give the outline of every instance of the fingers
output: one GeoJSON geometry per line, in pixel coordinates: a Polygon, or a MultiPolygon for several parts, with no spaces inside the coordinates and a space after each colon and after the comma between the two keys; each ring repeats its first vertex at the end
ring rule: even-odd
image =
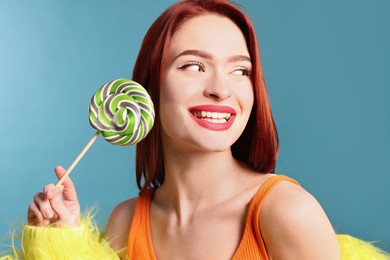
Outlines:
{"type": "Polygon", "coordinates": [[[64,187],[65,186],[60,185],[55,189],[53,191],[53,195],[49,201],[51,207],[60,217],[61,218],[66,218],[69,213],[69,211],[65,205],[63,200],[62,198],[64,187]]]}
{"type": "Polygon", "coordinates": [[[52,209],[49,201],[45,196],[43,193],[37,193],[34,197],[34,202],[37,206],[42,214],[44,218],[49,220],[54,217],[54,213],[52,209]]]}
{"type": "MultiPolygon", "coordinates": [[[[48,184],[43,188],[43,192],[37,193],[34,197],[34,201],[29,205],[28,212],[28,225],[44,226],[52,224],[63,226],[78,226],[80,221],[80,208],[75,188],[71,180],[68,176],[61,186],[56,187],[54,184],[48,184]]],[[[58,165],[55,169],[55,173],[59,180],[65,173],[65,169],[58,165]]]]}
{"type": "Polygon", "coordinates": [[[28,214],[28,224],[33,225],[46,225],[50,224],[50,220],[55,216],[54,211],[53,211],[49,201],[42,192],[38,193],[34,196],[34,201],[29,205],[28,214]]]}
{"type": "Polygon", "coordinates": [[[80,207],[78,201],[67,201],[62,199],[63,195],[64,186],[63,185],[56,187],[54,195],[50,201],[50,204],[52,208],[55,212],[58,217],[58,224],[62,226],[78,226],[80,223],[80,207]]]}
{"type": "MultiPolygon", "coordinates": [[[[73,201],[77,202],[78,201],[77,196],[77,194],[73,183],[69,176],[64,180],[64,181],[62,184],[64,188],[63,191],[63,195],[65,200],[69,201],[73,201]]],[[[60,178],[65,174],[66,170],[61,166],[57,166],[55,169],[55,173],[58,179],[62,179],[60,178]]]]}
{"type": "Polygon", "coordinates": [[[43,192],[44,196],[46,199],[51,200],[54,196],[56,191],[55,191],[56,189],[54,184],[50,184],[46,185],[43,189],[43,192]]]}
{"type": "MultiPolygon", "coordinates": [[[[61,185],[56,187],[48,185],[47,187],[49,194],[47,195],[53,195],[50,198],[50,202],[51,206],[56,213],[63,224],[69,226],[77,226],[79,223],[79,218],[80,208],[78,200],[76,191],[74,185],[72,181],[68,176],[61,185]]],[[[65,174],[66,170],[60,166],[55,167],[55,173],[59,180],[65,174]]]]}
{"type": "MultiPolygon", "coordinates": [[[[60,178],[65,174],[66,170],[61,166],[60,165],[56,166],[54,170],[56,175],[58,179],[62,179],[60,178]]],[[[63,183],[69,182],[70,178],[68,176],[64,181],[63,183]]]]}

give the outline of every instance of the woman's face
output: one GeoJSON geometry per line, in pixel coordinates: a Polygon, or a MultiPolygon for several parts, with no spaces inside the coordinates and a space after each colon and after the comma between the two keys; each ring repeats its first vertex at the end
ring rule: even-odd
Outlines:
{"type": "Polygon", "coordinates": [[[253,104],[254,97],[250,77],[252,66],[245,39],[239,28],[228,18],[215,15],[205,15],[193,18],[185,22],[173,36],[167,50],[166,57],[164,61],[164,70],[160,88],[160,117],[163,131],[162,132],[163,143],[165,147],[179,147],[187,149],[194,149],[204,151],[222,151],[228,149],[241,135],[247,123],[253,104]]]}

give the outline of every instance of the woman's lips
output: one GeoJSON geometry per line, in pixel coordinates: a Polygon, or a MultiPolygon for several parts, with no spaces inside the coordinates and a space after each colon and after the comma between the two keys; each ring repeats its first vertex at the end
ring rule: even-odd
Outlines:
{"type": "Polygon", "coordinates": [[[207,129],[217,131],[221,131],[229,129],[233,123],[235,118],[236,112],[233,108],[227,106],[205,105],[198,106],[192,107],[189,110],[191,116],[194,120],[196,122],[201,126],[207,129]]]}

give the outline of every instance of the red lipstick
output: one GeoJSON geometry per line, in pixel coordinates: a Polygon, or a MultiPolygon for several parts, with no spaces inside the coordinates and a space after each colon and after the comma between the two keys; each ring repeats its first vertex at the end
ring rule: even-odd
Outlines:
{"type": "Polygon", "coordinates": [[[232,108],[227,106],[213,105],[202,105],[200,106],[196,106],[189,109],[190,114],[192,119],[201,126],[207,129],[215,131],[223,131],[229,129],[233,123],[236,115],[236,111],[232,108]],[[220,118],[217,120],[214,118],[207,116],[199,116],[201,111],[215,113],[224,113],[227,117],[220,118]],[[223,121],[221,122],[212,122],[214,121],[223,121]],[[225,122],[222,120],[226,120],[225,122]]]}

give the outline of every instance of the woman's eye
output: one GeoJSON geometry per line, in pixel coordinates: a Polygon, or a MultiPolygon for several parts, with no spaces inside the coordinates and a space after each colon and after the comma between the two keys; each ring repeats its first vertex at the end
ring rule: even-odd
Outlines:
{"type": "Polygon", "coordinates": [[[246,76],[250,76],[251,72],[249,68],[237,68],[239,69],[236,69],[231,73],[235,75],[246,76]]]}
{"type": "Polygon", "coordinates": [[[197,72],[204,72],[204,68],[201,63],[193,62],[195,63],[189,63],[184,65],[180,67],[178,68],[182,70],[187,70],[197,72]]]}

